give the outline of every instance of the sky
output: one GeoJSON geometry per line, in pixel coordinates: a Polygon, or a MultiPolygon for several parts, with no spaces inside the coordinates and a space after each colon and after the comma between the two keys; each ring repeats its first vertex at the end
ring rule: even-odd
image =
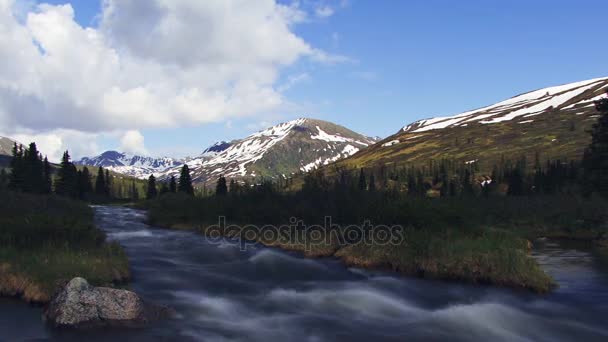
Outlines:
{"type": "Polygon", "coordinates": [[[272,125],[302,116],[335,122],[365,135],[387,137],[414,120],[457,113],[487,105],[530,90],[608,75],[608,44],[604,44],[607,1],[519,0],[501,1],[463,0],[377,1],[359,0],[0,0],[0,131],[0,135],[12,137],[24,143],[36,141],[43,152],[56,161],[67,148],[75,158],[94,155],[110,149],[145,155],[181,157],[197,154],[216,141],[237,139],[272,125]]]}

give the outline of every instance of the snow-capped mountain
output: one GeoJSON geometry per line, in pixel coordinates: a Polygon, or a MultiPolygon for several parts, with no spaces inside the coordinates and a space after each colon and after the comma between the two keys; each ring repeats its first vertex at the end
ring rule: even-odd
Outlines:
{"type": "Polygon", "coordinates": [[[96,167],[100,166],[115,172],[142,179],[149,177],[151,173],[156,175],[161,174],[174,167],[178,167],[182,165],[182,161],[170,158],[156,158],[133,155],[112,151],[107,151],[98,156],[89,158],[85,157],[75,162],[75,164],[96,167]]]}
{"type": "MultiPolygon", "coordinates": [[[[213,182],[222,174],[228,178],[285,177],[300,171],[308,171],[352,155],[375,142],[371,139],[340,126],[320,120],[301,118],[296,120],[285,122],[253,134],[243,139],[231,143],[221,142],[210,147],[201,156],[186,161],[192,172],[193,180],[198,183],[213,182]]],[[[179,166],[166,172],[165,177],[179,174],[179,166]]]]}
{"type": "Polygon", "coordinates": [[[593,106],[595,101],[603,96],[608,86],[608,78],[598,78],[589,80],[541,89],[516,96],[507,100],[482,108],[447,117],[439,117],[430,119],[420,120],[408,125],[403,128],[403,132],[420,132],[458,126],[465,127],[473,123],[486,124],[493,124],[517,119],[522,121],[533,120],[535,116],[548,111],[589,107],[593,106]]]}
{"type": "Polygon", "coordinates": [[[541,89],[519,95],[492,105],[452,116],[420,120],[405,126],[397,132],[358,154],[338,162],[338,167],[371,167],[390,164],[395,167],[417,164],[425,167],[430,162],[444,159],[467,163],[475,162],[482,172],[492,172],[491,167],[504,159],[516,159],[526,156],[530,161],[537,156],[542,160],[576,160],[581,158],[590,141],[589,130],[600,115],[595,109],[594,101],[606,96],[608,88],[608,77],[604,77],[541,89]]]}

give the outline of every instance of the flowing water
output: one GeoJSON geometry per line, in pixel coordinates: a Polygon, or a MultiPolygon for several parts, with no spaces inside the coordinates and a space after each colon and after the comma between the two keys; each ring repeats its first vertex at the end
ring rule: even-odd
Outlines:
{"type": "Polygon", "coordinates": [[[243,252],[235,241],[225,240],[219,244],[212,244],[203,237],[189,232],[170,231],[151,227],[143,223],[145,212],[114,207],[95,207],[98,226],[107,232],[110,239],[117,240],[126,248],[131,264],[133,277],[132,288],[147,300],[173,307],[179,316],[138,330],[104,329],[89,331],[58,331],[47,328],[40,320],[41,310],[13,300],[0,300],[0,341],[32,340],[85,341],[312,341],[339,340],[355,341],[404,340],[467,341],[473,340],[544,341],[574,340],[587,341],[608,341],[608,273],[589,252],[548,243],[534,251],[540,264],[560,283],[560,288],[550,295],[538,296],[527,292],[407,278],[385,273],[346,268],[339,261],[330,259],[304,259],[297,255],[259,246],[243,252]]]}

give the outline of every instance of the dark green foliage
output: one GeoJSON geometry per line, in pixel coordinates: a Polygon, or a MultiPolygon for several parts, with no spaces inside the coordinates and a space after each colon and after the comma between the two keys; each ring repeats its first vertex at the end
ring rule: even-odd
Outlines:
{"type": "Polygon", "coordinates": [[[95,193],[99,196],[106,196],[107,194],[107,189],[106,184],[105,175],[104,171],[102,167],[99,167],[96,179],[95,186],[95,193]]]}
{"type": "Polygon", "coordinates": [[[112,197],[112,178],[109,172],[109,170],[105,170],[105,195],[108,197],[112,197]]]}
{"type": "Polygon", "coordinates": [[[158,194],[156,186],[156,179],[153,174],[148,179],[146,197],[148,200],[156,198],[158,194]]]}
{"type": "Polygon", "coordinates": [[[169,192],[174,193],[178,192],[177,191],[177,185],[175,177],[172,175],[170,179],[169,186],[169,192]]]}
{"type": "Polygon", "coordinates": [[[360,191],[366,191],[367,189],[367,183],[364,171],[362,168],[360,169],[359,182],[358,187],[360,191]]]}
{"type": "Polygon", "coordinates": [[[178,192],[186,193],[186,194],[190,195],[194,195],[194,190],[190,173],[189,168],[187,164],[184,164],[181,170],[180,175],[178,186],[177,188],[178,192]]]}
{"type": "Polygon", "coordinates": [[[0,190],[4,190],[8,188],[9,177],[5,169],[1,169],[0,172],[0,190]]]}
{"type": "Polygon", "coordinates": [[[216,192],[215,192],[217,196],[224,196],[227,194],[228,190],[226,180],[224,176],[222,175],[221,174],[216,185],[216,192]]]}
{"type": "Polygon", "coordinates": [[[62,159],[55,183],[55,191],[58,195],[68,197],[75,198],[79,198],[80,192],[78,188],[78,172],[74,164],[70,160],[70,156],[67,150],[63,155],[62,159]]]}
{"type": "Polygon", "coordinates": [[[375,177],[373,171],[370,176],[369,183],[369,191],[372,192],[376,190],[376,182],[375,177]]]}
{"type": "Polygon", "coordinates": [[[50,188],[48,184],[50,177],[50,167],[47,167],[49,162],[42,158],[35,143],[31,143],[28,148],[24,149],[15,143],[12,151],[11,168],[11,174],[9,178],[9,188],[16,191],[41,194],[46,193],[50,193],[50,188]]]}
{"type": "Polygon", "coordinates": [[[166,182],[163,182],[160,187],[159,194],[162,195],[170,192],[169,189],[169,187],[166,182]]]}
{"type": "Polygon", "coordinates": [[[93,188],[91,180],[91,176],[89,171],[87,167],[82,168],[84,169],[78,171],[78,183],[77,187],[79,192],[79,198],[83,200],[88,199],[93,192],[93,188]]]}
{"type": "Polygon", "coordinates": [[[129,198],[134,201],[140,200],[139,199],[139,192],[135,183],[135,181],[134,180],[131,184],[129,194],[129,198]]]}
{"type": "Polygon", "coordinates": [[[118,244],[105,242],[105,234],[94,226],[93,211],[85,203],[56,196],[30,194],[9,191],[0,193],[0,262],[3,266],[1,271],[2,275],[25,281],[21,284],[0,281],[7,287],[1,290],[20,294],[24,285],[30,285],[32,290],[22,295],[28,300],[45,301],[49,299],[58,284],[77,276],[84,277],[96,285],[104,287],[125,279],[129,276],[128,259],[118,244]]]}
{"type": "Polygon", "coordinates": [[[588,194],[595,192],[605,197],[608,197],[608,98],[604,98],[595,103],[597,109],[602,115],[594,125],[591,132],[592,136],[592,140],[584,155],[583,162],[585,170],[585,178],[586,180],[585,189],[588,194]]]}

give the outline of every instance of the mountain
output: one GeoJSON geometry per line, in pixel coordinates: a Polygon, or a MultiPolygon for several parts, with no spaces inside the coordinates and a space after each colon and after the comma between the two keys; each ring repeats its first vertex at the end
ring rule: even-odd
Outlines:
{"type": "Polygon", "coordinates": [[[608,87],[608,78],[598,78],[590,80],[541,89],[516,96],[493,105],[451,116],[420,120],[405,126],[395,134],[385,139],[356,155],[338,162],[338,166],[351,168],[413,164],[425,165],[431,160],[449,159],[462,162],[477,163],[482,171],[486,171],[502,158],[518,158],[525,154],[531,162],[538,152],[542,160],[549,159],[560,159],[564,160],[579,159],[591,139],[588,131],[599,115],[594,106],[594,101],[604,96],[608,87]]]}
{"type": "Polygon", "coordinates": [[[14,145],[15,141],[9,138],[0,136],[0,168],[5,168],[9,167],[11,159],[12,159],[12,149],[14,145]]]}
{"type": "MultiPolygon", "coordinates": [[[[302,171],[309,171],[318,167],[352,155],[374,143],[372,139],[330,122],[305,118],[295,120],[279,124],[253,134],[241,140],[217,143],[208,149],[200,156],[186,161],[192,172],[192,176],[195,183],[213,182],[222,174],[228,178],[247,178],[287,176],[302,171]]],[[[165,173],[165,177],[179,174],[179,166],[165,173]]]]}
{"type": "Polygon", "coordinates": [[[142,179],[149,177],[150,174],[160,174],[172,168],[182,165],[181,161],[170,158],[156,158],[133,155],[112,151],[107,151],[96,157],[85,157],[75,162],[75,164],[80,165],[96,167],[100,166],[109,170],[129,176],[142,179]]]}
{"type": "Polygon", "coordinates": [[[15,141],[9,138],[0,136],[0,156],[12,156],[12,151],[15,141]]]}

